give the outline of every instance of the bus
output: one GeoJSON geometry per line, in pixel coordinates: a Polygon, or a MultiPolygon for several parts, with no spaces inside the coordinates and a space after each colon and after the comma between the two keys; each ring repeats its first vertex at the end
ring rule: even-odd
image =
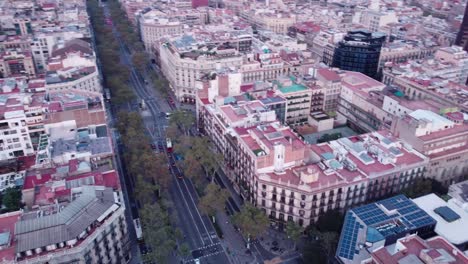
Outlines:
{"type": "Polygon", "coordinates": [[[166,142],[167,152],[171,153],[172,151],[172,143],[170,138],[166,138],[166,142]]]}
{"type": "Polygon", "coordinates": [[[140,220],[141,219],[137,218],[132,221],[134,221],[134,225],[136,234],[137,240],[142,240],[143,236],[142,231],[140,220]]]}

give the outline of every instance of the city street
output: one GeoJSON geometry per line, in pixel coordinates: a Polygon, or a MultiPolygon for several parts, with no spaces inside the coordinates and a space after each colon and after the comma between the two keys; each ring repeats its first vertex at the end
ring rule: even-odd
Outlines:
{"type": "MultiPolygon", "coordinates": [[[[185,235],[185,239],[192,251],[192,256],[183,261],[186,263],[193,263],[195,258],[200,259],[201,263],[230,263],[212,224],[206,216],[202,216],[197,208],[198,196],[193,185],[189,180],[176,178],[178,167],[171,168],[171,172],[173,177],[173,182],[169,190],[169,195],[173,203],[173,208],[177,215],[177,224],[182,230],[185,235]]],[[[153,88],[146,85],[144,80],[137,72],[131,64],[131,56],[120,40],[120,51],[122,63],[131,69],[131,84],[140,102],[144,100],[146,108],[142,113],[143,119],[148,130],[148,133],[154,143],[166,145],[165,128],[167,124],[166,116],[161,116],[160,112],[167,112],[172,111],[165,99],[155,95],[153,88]]],[[[114,27],[114,32],[119,40],[120,38],[114,27]]],[[[107,6],[104,5],[105,13],[108,13],[107,6]]],[[[168,159],[173,159],[169,153],[168,154],[168,159]]],[[[174,262],[179,261],[174,257],[174,262]]]]}
{"type": "MultiPolygon", "coordinates": [[[[168,190],[173,206],[172,210],[176,212],[177,226],[184,232],[184,239],[191,249],[191,256],[183,260],[173,255],[172,262],[194,263],[195,259],[199,259],[201,263],[262,263],[278,256],[266,249],[259,243],[251,243],[251,250],[246,249],[247,243],[240,233],[233,226],[230,222],[230,215],[239,211],[242,205],[242,201],[223,172],[219,172],[216,176],[215,182],[223,188],[227,188],[232,195],[226,204],[229,215],[221,211],[217,216],[218,224],[223,232],[224,238],[219,238],[212,223],[208,217],[200,213],[197,207],[199,197],[192,182],[185,178],[180,179],[176,176],[182,174],[177,166],[170,166],[173,182],[168,190]]],[[[136,94],[138,103],[132,103],[128,103],[128,110],[140,111],[152,143],[156,145],[166,146],[166,136],[165,129],[168,125],[166,116],[161,114],[172,111],[176,107],[193,110],[191,106],[185,106],[169,105],[167,99],[158,95],[151,83],[147,83],[148,76],[141,76],[132,64],[130,52],[123,42],[119,40],[121,61],[131,69],[130,83],[136,94]],[[144,101],[145,108],[140,110],[137,104],[144,101]]],[[[285,263],[296,263],[299,253],[293,253],[284,257],[285,263]]],[[[133,218],[137,218],[138,214],[135,201],[130,200],[133,218]]],[[[125,183],[129,186],[127,193],[132,196],[133,191],[131,179],[127,177],[125,183]]],[[[172,153],[166,153],[169,164],[174,160],[172,153]]],[[[147,69],[158,73],[158,68],[153,65],[147,69]]],[[[113,27],[114,35],[120,40],[119,32],[113,27]]],[[[107,6],[104,5],[105,15],[109,12],[107,6]]]]}

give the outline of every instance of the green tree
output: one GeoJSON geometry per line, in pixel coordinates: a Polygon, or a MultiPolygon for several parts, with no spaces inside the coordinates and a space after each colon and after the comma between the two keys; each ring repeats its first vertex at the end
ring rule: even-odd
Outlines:
{"type": "Polygon", "coordinates": [[[136,69],[142,73],[145,71],[146,67],[149,64],[148,55],[144,53],[146,52],[135,52],[132,56],[132,62],[136,69]]]}
{"type": "Polygon", "coordinates": [[[147,246],[151,249],[149,253],[143,257],[145,261],[153,261],[155,260],[159,263],[166,263],[168,257],[172,252],[176,244],[174,237],[174,230],[171,225],[169,216],[166,209],[160,203],[155,203],[153,204],[146,204],[140,211],[140,216],[144,239],[147,246]]]}
{"type": "Polygon", "coordinates": [[[151,204],[153,201],[155,192],[159,189],[157,186],[150,183],[146,181],[143,177],[144,176],[137,176],[137,179],[134,191],[135,197],[142,204],[151,204]]]}
{"type": "Polygon", "coordinates": [[[333,263],[332,261],[334,257],[339,238],[339,233],[335,232],[321,232],[314,228],[308,229],[309,240],[305,244],[303,251],[303,255],[305,263],[310,263],[311,260],[314,260],[313,263],[333,263]]]}
{"type": "Polygon", "coordinates": [[[198,208],[205,214],[210,216],[214,216],[217,211],[221,211],[224,207],[226,202],[230,195],[228,191],[213,183],[210,183],[205,189],[205,193],[203,197],[199,201],[198,208]]]}
{"type": "Polygon", "coordinates": [[[21,202],[22,194],[20,190],[16,188],[8,188],[4,191],[3,195],[2,200],[6,212],[16,211],[20,209],[21,207],[21,202]]]}
{"type": "Polygon", "coordinates": [[[344,219],[343,215],[340,211],[336,210],[329,210],[322,215],[321,215],[317,221],[316,225],[315,225],[320,232],[329,232],[327,231],[339,233],[341,230],[344,219]]]}
{"type": "Polygon", "coordinates": [[[185,243],[182,243],[179,247],[179,253],[182,257],[185,260],[190,254],[190,249],[187,243],[183,242],[185,243]]]}
{"type": "Polygon", "coordinates": [[[156,156],[153,161],[152,161],[156,168],[156,170],[154,176],[153,176],[155,180],[162,188],[167,189],[171,183],[172,179],[169,169],[167,165],[167,159],[165,155],[160,153],[155,155],[156,156]]]}
{"type": "Polygon", "coordinates": [[[169,122],[171,124],[175,124],[179,126],[181,128],[185,135],[189,135],[189,129],[194,125],[195,121],[195,116],[191,113],[186,111],[180,110],[176,110],[171,113],[171,114],[169,122]]]}
{"type": "Polygon", "coordinates": [[[296,223],[293,221],[288,221],[287,225],[286,226],[286,233],[290,239],[291,238],[294,242],[294,247],[296,247],[296,244],[300,239],[304,231],[304,228],[300,226],[296,223]]]}
{"type": "Polygon", "coordinates": [[[257,237],[266,231],[269,225],[269,219],[261,209],[255,207],[249,203],[245,203],[240,212],[236,213],[232,218],[235,225],[239,227],[242,234],[246,237],[255,238],[257,237]]]}
{"type": "Polygon", "coordinates": [[[153,81],[153,86],[156,90],[158,92],[162,95],[161,96],[165,97],[169,95],[169,84],[167,80],[163,78],[154,78],[153,81]]]}

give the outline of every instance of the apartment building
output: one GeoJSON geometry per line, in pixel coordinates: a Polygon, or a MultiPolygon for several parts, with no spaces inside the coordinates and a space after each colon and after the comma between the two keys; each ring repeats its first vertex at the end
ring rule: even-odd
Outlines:
{"type": "Polygon", "coordinates": [[[286,69],[287,67],[285,62],[281,57],[280,53],[276,52],[272,52],[266,46],[265,49],[256,53],[252,55],[247,55],[244,60],[240,68],[243,78],[243,82],[250,83],[248,82],[264,81],[273,80],[283,75],[287,75],[286,69]]]}
{"type": "Polygon", "coordinates": [[[318,69],[316,75],[317,80],[319,81],[319,86],[323,87],[323,104],[321,110],[329,113],[333,113],[337,111],[338,107],[339,96],[341,92],[341,77],[335,71],[328,69],[318,69]]]}
{"type": "Polygon", "coordinates": [[[106,123],[106,115],[103,97],[102,93],[98,92],[90,92],[77,89],[70,89],[66,91],[55,91],[48,93],[47,97],[43,99],[47,105],[42,121],[44,125],[52,124],[67,121],[75,121],[78,128],[90,126],[102,125],[106,123]]]}
{"type": "Polygon", "coordinates": [[[83,67],[77,68],[74,67],[70,68],[66,68],[52,72],[48,72],[45,78],[46,82],[46,89],[50,91],[64,91],[68,89],[78,89],[86,91],[97,92],[102,91],[102,87],[100,83],[100,77],[96,67],[83,67]]]}
{"type": "Polygon", "coordinates": [[[145,48],[148,52],[152,52],[152,48],[155,43],[159,41],[161,37],[172,35],[180,35],[184,33],[184,26],[181,22],[176,19],[172,19],[164,13],[158,10],[152,10],[140,16],[139,21],[139,27],[142,40],[144,44],[145,48]]]}
{"type": "Polygon", "coordinates": [[[223,49],[204,47],[202,44],[199,49],[193,50],[192,46],[198,43],[194,37],[189,35],[185,35],[170,41],[166,41],[159,46],[159,55],[161,66],[161,70],[168,80],[171,88],[179,101],[195,103],[196,91],[196,81],[206,74],[216,69],[220,69],[224,67],[239,67],[242,63],[243,59],[241,54],[233,48],[223,49]]]}
{"type": "Polygon", "coordinates": [[[26,121],[27,119],[23,104],[22,97],[19,93],[6,93],[0,94],[0,104],[1,108],[0,115],[1,118],[0,123],[0,133],[1,137],[0,142],[0,160],[6,160],[28,155],[32,155],[34,151],[26,121]]]}
{"type": "Polygon", "coordinates": [[[245,9],[240,11],[239,16],[246,21],[257,28],[259,30],[265,30],[274,32],[280,34],[288,34],[288,28],[292,26],[296,23],[296,17],[294,14],[268,9],[245,9]]]}
{"type": "Polygon", "coordinates": [[[43,29],[39,29],[35,31],[31,46],[32,53],[37,72],[43,72],[47,70],[47,64],[48,60],[57,44],[63,45],[72,40],[76,40],[73,42],[78,42],[77,39],[85,39],[89,37],[86,32],[83,32],[70,29],[68,30],[65,29],[59,30],[55,28],[47,28],[43,29]]]}
{"type": "Polygon", "coordinates": [[[30,51],[12,50],[10,51],[6,51],[0,52],[0,78],[4,78],[12,76],[20,76],[24,75],[32,77],[35,75],[35,71],[33,59],[30,51]]]}
{"type": "Polygon", "coordinates": [[[460,69],[460,74],[459,72],[458,81],[455,76],[454,81],[460,84],[464,84],[467,82],[468,74],[468,53],[459,46],[453,46],[449,47],[444,47],[437,50],[434,55],[435,59],[436,59],[442,62],[447,62],[452,64],[456,67],[460,69]]]}
{"type": "Polygon", "coordinates": [[[346,121],[357,130],[368,132],[378,130],[387,127],[388,122],[391,122],[391,118],[388,118],[387,114],[382,108],[382,104],[383,96],[382,92],[385,88],[385,84],[379,82],[361,73],[357,72],[346,71],[342,74],[341,85],[341,92],[338,105],[338,119],[346,121]]]}
{"type": "Polygon", "coordinates": [[[395,12],[391,11],[386,12],[382,11],[369,10],[365,10],[360,13],[360,23],[367,29],[372,32],[376,32],[380,31],[381,27],[383,27],[390,23],[396,23],[398,22],[398,18],[395,12]]]}
{"type": "Polygon", "coordinates": [[[13,50],[19,50],[30,51],[31,49],[31,39],[27,37],[23,36],[11,36],[3,35],[1,36],[0,37],[0,51],[13,50]]]}
{"type": "Polygon", "coordinates": [[[290,77],[285,77],[279,78],[274,81],[274,85],[275,93],[286,99],[286,123],[293,125],[298,125],[307,123],[308,117],[311,112],[311,101],[313,90],[303,84],[297,82],[297,80],[292,76],[290,77]]]}
{"type": "Polygon", "coordinates": [[[387,63],[392,63],[396,64],[405,62],[407,61],[424,59],[435,54],[436,48],[434,47],[427,47],[423,45],[416,42],[403,40],[401,41],[397,41],[385,43],[381,50],[379,61],[379,71],[382,70],[387,63]]]}
{"type": "Polygon", "coordinates": [[[468,111],[468,88],[466,85],[457,83],[442,76],[435,77],[431,77],[411,67],[408,63],[407,65],[400,65],[387,70],[391,74],[386,74],[386,70],[384,70],[384,83],[393,85],[399,89],[404,96],[412,100],[419,100],[428,99],[457,107],[461,110],[468,111]]]}
{"type": "Polygon", "coordinates": [[[431,159],[426,169],[425,176],[432,178],[448,186],[454,181],[457,182],[465,178],[468,172],[468,140],[468,127],[464,115],[459,112],[449,112],[442,116],[428,110],[419,109],[403,117],[396,120],[392,123],[392,132],[417,150],[431,159]]]}
{"type": "MultiPolygon", "coordinates": [[[[301,224],[307,225],[317,220],[319,216],[328,210],[348,208],[354,205],[362,203],[369,199],[373,199],[397,192],[408,185],[417,177],[421,177],[427,160],[424,156],[413,151],[409,152],[400,146],[394,147],[389,151],[399,152],[398,157],[384,154],[386,148],[379,144],[373,137],[387,138],[380,133],[372,133],[358,138],[342,139],[337,141],[311,146],[309,150],[305,150],[305,155],[302,162],[298,162],[299,166],[284,166],[282,170],[275,169],[274,171],[266,172],[257,171],[257,175],[253,176],[259,181],[254,196],[257,206],[262,207],[271,218],[280,225],[288,220],[293,220],[301,224]],[[368,139],[371,147],[355,151],[368,139]],[[377,153],[374,159],[367,153],[377,153]],[[377,166],[383,169],[376,171],[377,166]]],[[[387,140],[388,144],[395,145],[401,144],[398,141],[387,140]]]]}
{"type": "Polygon", "coordinates": [[[311,41],[311,43],[309,43],[310,49],[313,55],[313,57],[323,62],[328,65],[331,65],[333,61],[334,49],[336,44],[343,39],[346,34],[347,33],[338,29],[322,29],[311,41]]]}
{"type": "Polygon", "coordinates": [[[279,228],[283,228],[286,221],[291,220],[305,226],[315,221],[328,210],[346,208],[399,191],[407,187],[417,178],[422,177],[424,170],[428,163],[428,158],[406,145],[387,131],[376,132],[316,145],[308,146],[289,128],[275,122],[275,112],[264,108],[258,101],[216,106],[205,99],[199,98],[200,104],[197,112],[203,116],[202,130],[213,140],[225,158],[225,170],[236,189],[242,196],[264,210],[279,228]],[[256,117],[252,122],[252,108],[258,109],[256,117]]]}
{"type": "MultiPolygon", "coordinates": [[[[14,227],[6,230],[9,235],[8,246],[13,249],[12,254],[3,257],[9,263],[59,263],[75,261],[81,263],[123,263],[128,256],[126,252],[128,248],[128,232],[124,213],[125,209],[121,192],[105,185],[86,186],[78,181],[86,179],[82,177],[75,180],[64,183],[51,180],[51,176],[38,174],[26,177],[25,189],[34,188],[31,184],[36,184],[40,192],[35,195],[34,199],[40,199],[40,195],[57,198],[60,202],[56,204],[49,201],[37,204],[37,209],[11,219],[9,225],[14,227]],[[52,183],[56,183],[54,188],[46,187],[52,183]],[[86,217],[81,213],[84,209],[87,213],[86,217]],[[68,186],[80,186],[71,188],[68,186]]],[[[115,172],[113,176],[108,176],[107,181],[112,177],[116,177],[115,172]]]]}
{"type": "MultiPolygon", "coordinates": [[[[459,47],[453,46],[451,47],[440,48],[435,51],[434,58],[430,58],[421,60],[412,60],[405,63],[401,63],[387,66],[383,70],[383,82],[387,84],[392,84],[401,85],[401,78],[409,77],[410,78],[416,78],[428,81],[429,79],[436,78],[443,80],[451,81],[460,84],[465,84],[468,76],[467,64],[468,62],[468,53],[459,47]]],[[[415,97],[413,94],[407,94],[411,97],[415,97]]]]}

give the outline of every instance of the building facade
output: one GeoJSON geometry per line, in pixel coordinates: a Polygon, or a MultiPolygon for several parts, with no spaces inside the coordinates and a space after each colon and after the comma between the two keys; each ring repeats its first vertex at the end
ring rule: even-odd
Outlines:
{"type": "Polygon", "coordinates": [[[468,171],[468,133],[468,126],[465,122],[463,116],[460,112],[447,113],[443,116],[427,110],[419,109],[403,117],[398,119],[392,123],[392,130],[395,135],[400,137],[414,148],[430,158],[429,164],[426,170],[425,176],[436,180],[447,186],[454,182],[460,181],[466,178],[468,171]]]}
{"type": "Polygon", "coordinates": [[[385,39],[385,35],[378,33],[373,33],[363,30],[354,30],[356,31],[351,31],[345,36],[343,40],[338,43],[335,49],[332,66],[337,67],[343,70],[354,71],[360,72],[374,79],[378,77],[378,67],[381,49],[385,39]]]}

